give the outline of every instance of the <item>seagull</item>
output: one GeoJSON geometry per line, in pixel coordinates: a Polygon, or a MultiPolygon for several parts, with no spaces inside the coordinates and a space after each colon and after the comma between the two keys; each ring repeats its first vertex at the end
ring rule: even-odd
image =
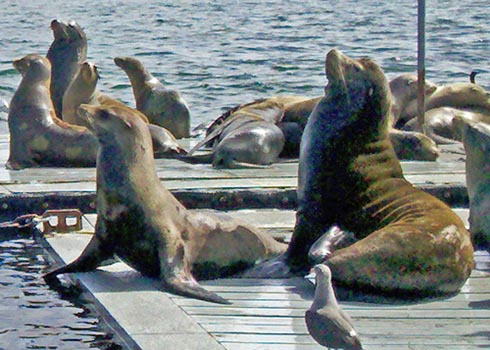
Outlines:
{"type": "Polygon", "coordinates": [[[307,328],[310,334],[319,344],[331,349],[359,350],[363,349],[356,331],[353,326],[350,318],[340,307],[337,301],[331,282],[331,272],[328,266],[323,264],[319,264],[314,267],[316,275],[316,287],[314,295],[314,300],[309,310],[306,311],[305,318],[307,328]]]}

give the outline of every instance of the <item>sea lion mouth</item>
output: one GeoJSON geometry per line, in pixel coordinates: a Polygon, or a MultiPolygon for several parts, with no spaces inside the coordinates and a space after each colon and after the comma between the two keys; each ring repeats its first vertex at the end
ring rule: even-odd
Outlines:
{"type": "Polygon", "coordinates": [[[67,37],[67,35],[66,28],[67,28],[66,24],[56,19],[52,21],[50,27],[52,29],[55,39],[59,39],[67,37]]]}
{"type": "Polygon", "coordinates": [[[343,80],[343,71],[342,62],[346,57],[339,51],[335,49],[331,49],[327,54],[326,59],[326,63],[325,67],[326,75],[329,81],[334,81],[343,80]]]}

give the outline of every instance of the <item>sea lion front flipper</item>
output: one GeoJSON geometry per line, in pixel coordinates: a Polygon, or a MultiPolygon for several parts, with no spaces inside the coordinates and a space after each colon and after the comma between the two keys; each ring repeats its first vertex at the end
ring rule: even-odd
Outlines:
{"type": "Polygon", "coordinates": [[[308,258],[314,265],[319,264],[330,258],[335,250],[341,249],[349,246],[357,241],[356,237],[353,233],[340,229],[338,226],[334,225],[314,243],[311,246],[308,253],[308,258]]]}
{"type": "Polygon", "coordinates": [[[42,276],[46,281],[54,281],[59,274],[78,272],[86,272],[94,270],[103,262],[114,256],[114,249],[100,240],[95,234],[79,257],[69,264],[47,273],[42,276]]]}

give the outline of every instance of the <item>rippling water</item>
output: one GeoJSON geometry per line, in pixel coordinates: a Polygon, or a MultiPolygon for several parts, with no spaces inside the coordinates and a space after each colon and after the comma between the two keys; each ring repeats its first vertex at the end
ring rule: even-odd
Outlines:
{"type": "MultiPolygon", "coordinates": [[[[52,19],[75,20],[83,26],[88,36],[88,58],[100,67],[102,78],[99,89],[134,106],[132,92],[126,74],[113,64],[113,57],[120,55],[138,56],[152,73],[172,88],[180,90],[190,105],[193,125],[210,122],[226,108],[246,101],[275,94],[301,94],[311,96],[322,95],[324,83],[324,55],[330,48],[337,47],[352,56],[370,56],[382,65],[389,78],[403,72],[416,72],[417,26],[417,1],[376,1],[372,0],[310,1],[259,0],[187,1],[94,1],[52,0],[48,1],[8,0],[0,8],[0,98],[9,101],[21,79],[11,66],[12,59],[34,52],[45,54],[52,40],[49,24],[52,19]]],[[[485,86],[490,85],[489,65],[490,61],[490,18],[487,0],[435,0],[427,3],[427,77],[437,82],[468,81],[468,73],[475,68],[482,72],[476,79],[485,86]]]]}
{"type": "MultiPolygon", "coordinates": [[[[45,272],[48,265],[43,254],[43,249],[31,239],[20,239],[4,240],[0,237],[0,349],[4,350],[19,349],[85,349],[107,348],[111,343],[107,341],[108,335],[100,328],[97,316],[92,314],[85,307],[77,306],[73,302],[61,299],[59,295],[48,287],[40,275],[45,272]]],[[[113,344],[114,349],[118,348],[113,344]]]]}
{"type": "MultiPolygon", "coordinates": [[[[49,25],[52,19],[75,20],[85,29],[88,39],[88,58],[99,66],[102,77],[99,90],[134,106],[132,91],[125,73],[113,64],[114,56],[137,56],[154,75],[171,88],[180,90],[190,106],[193,126],[210,122],[226,108],[258,98],[279,94],[322,95],[324,83],[324,58],[327,51],[336,47],[353,57],[370,56],[382,66],[389,78],[405,72],[416,72],[417,28],[417,1],[336,0],[332,1],[239,0],[207,1],[162,1],[52,0],[46,1],[4,0],[0,8],[0,101],[9,102],[21,78],[12,67],[12,60],[30,53],[45,54],[53,39],[49,25]]],[[[54,299],[51,292],[34,277],[40,272],[41,251],[15,259],[14,254],[20,249],[30,249],[31,241],[4,241],[0,247],[0,310],[0,337],[11,337],[14,345],[25,342],[35,348],[48,348],[40,336],[50,327],[60,326],[52,348],[67,349],[66,341],[62,346],[59,339],[70,338],[64,325],[73,324],[77,327],[90,339],[94,319],[77,320],[74,315],[80,310],[66,302],[54,299]],[[62,319],[59,310],[71,311],[62,319]],[[18,321],[27,316],[27,322],[18,321]]],[[[434,0],[427,3],[427,78],[439,83],[467,81],[471,69],[482,72],[476,79],[484,86],[490,86],[490,18],[487,0],[434,0]]],[[[5,123],[0,123],[0,133],[6,133],[5,123]]]]}

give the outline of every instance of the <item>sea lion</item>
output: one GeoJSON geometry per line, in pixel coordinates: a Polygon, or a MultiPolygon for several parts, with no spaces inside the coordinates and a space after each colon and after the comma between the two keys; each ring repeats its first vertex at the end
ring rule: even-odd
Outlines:
{"type": "MultiPolygon", "coordinates": [[[[41,166],[80,167],[95,166],[98,144],[97,139],[84,127],[69,124],[57,118],[54,112],[54,106],[50,97],[49,88],[51,72],[49,60],[34,54],[30,54],[21,59],[14,60],[13,65],[21,74],[23,78],[12,99],[8,119],[10,135],[10,153],[6,167],[13,170],[41,166]]],[[[177,143],[174,137],[166,130],[158,126],[148,124],[155,147],[154,151],[156,157],[163,158],[181,156],[187,153],[177,143]]],[[[119,102],[111,102],[127,108],[140,117],[144,118],[141,113],[119,102]]]]}
{"type": "MultiPolygon", "coordinates": [[[[453,120],[456,116],[470,121],[490,123],[490,110],[486,111],[482,109],[478,109],[468,110],[451,107],[438,107],[426,111],[425,116],[424,129],[427,135],[438,144],[450,144],[456,141],[462,141],[462,136],[459,129],[454,127],[453,120]]],[[[410,131],[420,131],[417,120],[414,118],[408,122],[403,126],[403,130],[410,131]]]]}
{"type": "Polygon", "coordinates": [[[283,118],[283,105],[275,101],[269,99],[257,101],[240,108],[218,124],[214,122],[211,127],[212,131],[200,142],[189,151],[188,156],[181,159],[194,162],[201,160],[205,162],[211,162],[215,167],[224,168],[250,167],[268,165],[276,162],[283,149],[285,141],[284,134],[276,124],[283,118]],[[214,143],[212,153],[209,157],[193,156],[196,151],[206,144],[214,143]]]}
{"type": "MultiPolygon", "coordinates": [[[[389,83],[392,96],[392,101],[390,121],[389,125],[395,128],[399,128],[415,116],[413,115],[407,115],[406,108],[411,103],[417,103],[418,93],[418,77],[414,74],[406,73],[393,78],[389,83]]],[[[425,80],[425,87],[424,85],[425,97],[427,98],[435,92],[437,88],[437,85],[428,80],[425,80]]]]}
{"type": "Polygon", "coordinates": [[[136,104],[136,108],[149,118],[150,122],[168,129],[176,138],[183,138],[190,137],[190,112],[187,104],[178,91],[165,88],[165,86],[146,69],[140,61],[132,57],[116,57],[114,61],[116,65],[123,69],[129,77],[132,87],[136,104]]]}
{"type": "Polygon", "coordinates": [[[62,119],[62,107],[63,97],[66,90],[77,71],[80,64],[86,59],[87,51],[87,41],[85,33],[82,29],[74,20],[67,23],[56,19],[51,22],[51,28],[53,32],[54,39],[48,51],[46,56],[50,61],[52,69],[51,75],[50,92],[57,117],[62,119]]]}
{"type": "Polygon", "coordinates": [[[141,119],[119,106],[97,106],[83,105],[79,108],[86,114],[91,129],[99,140],[101,146],[97,161],[97,219],[95,235],[77,260],[47,274],[46,278],[50,280],[60,273],[80,272],[93,270],[114,254],[144,275],[160,279],[163,290],[177,294],[219,303],[226,303],[225,299],[204,289],[196,281],[190,271],[199,267],[215,274],[231,273],[254,263],[258,260],[285,252],[286,245],[276,241],[270,236],[225,215],[206,210],[187,210],[163,185],[157,175],[152,154],[151,138],[146,125],[141,119]]]}
{"type": "Polygon", "coordinates": [[[490,246],[490,219],[489,215],[490,209],[490,199],[489,195],[490,183],[490,125],[486,123],[472,121],[458,116],[453,119],[454,126],[459,129],[463,140],[466,156],[466,181],[469,200],[469,217],[470,231],[472,235],[475,246],[484,246],[487,250],[490,246]]]}
{"type": "Polygon", "coordinates": [[[323,98],[310,116],[301,143],[298,183],[298,203],[295,228],[286,254],[263,264],[246,274],[246,276],[281,276],[306,273],[309,269],[308,252],[315,241],[334,225],[355,235],[358,240],[350,246],[334,251],[324,261],[332,271],[333,278],[339,285],[381,293],[418,298],[428,295],[454,293],[461,288],[469,276],[474,265],[472,244],[469,233],[460,219],[448,206],[428,193],[416,188],[405,179],[400,165],[388,136],[391,100],[389,85],[381,68],[370,58],[352,59],[333,49],[326,56],[326,74],[328,81],[323,98]]]}
{"type": "Polygon", "coordinates": [[[35,166],[94,166],[98,147],[95,137],[85,128],[74,126],[62,121],[56,117],[49,90],[51,73],[49,60],[39,55],[32,54],[20,59],[14,60],[13,65],[22,74],[22,79],[11,101],[8,122],[10,134],[10,153],[6,168],[15,170],[35,166]]]}
{"type": "MultiPolygon", "coordinates": [[[[78,115],[77,110],[81,104],[101,105],[116,104],[128,108],[124,103],[98,91],[96,87],[99,79],[98,69],[95,64],[85,61],[80,66],[78,71],[66,91],[63,100],[63,120],[71,124],[87,127],[86,119],[78,115]]],[[[138,115],[148,126],[152,137],[154,154],[155,158],[169,158],[184,155],[187,153],[178,143],[174,136],[168,130],[157,125],[150,125],[147,117],[139,111],[132,109],[132,113],[138,115]]]]}
{"type": "MultiPolygon", "coordinates": [[[[472,83],[454,83],[437,87],[435,92],[430,95],[426,100],[425,111],[441,107],[451,107],[464,110],[477,112],[486,114],[490,114],[490,93],[486,91],[483,87],[472,83]]],[[[407,117],[415,117],[417,114],[417,101],[411,101],[406,108],[407,117]]]]}

